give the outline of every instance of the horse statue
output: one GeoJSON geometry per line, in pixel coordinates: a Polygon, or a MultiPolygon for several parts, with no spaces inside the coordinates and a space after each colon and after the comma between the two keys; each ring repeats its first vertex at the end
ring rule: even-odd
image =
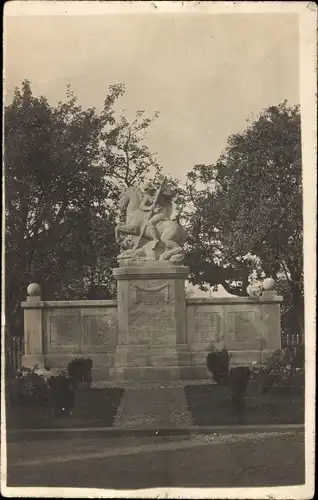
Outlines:
{"type": "Polygon", "coordinates": [[[156,226],[156,230],[159,238],[160,248],[156,250],[151,243],[152,237],[151,228],[147,223],[147,213],[140,208],[143,194],[139,188],[134,187],[130,187],[123,192],[119,200],[119,206],[121,210],[126,210],[126,219],[124,223],[119,223],[115,229],[115,234],[116,242],[121,243],[124,250],[118,257],[119,260],[139,258],[143,257],[147,260],[167,260],[182,261],[184,256],[183,246],[188,237],[187,231],[181,227],[179,223],[169,218],[159,221],[156,226]],[[143,242],[143,246],[138,249],[138,245],[143,242]],[[133,238],[124,238],[128,235],[135,237],[133,238]]]}

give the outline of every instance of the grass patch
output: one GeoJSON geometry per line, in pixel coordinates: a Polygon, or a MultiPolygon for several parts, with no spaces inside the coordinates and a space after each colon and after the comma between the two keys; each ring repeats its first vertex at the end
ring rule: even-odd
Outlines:
{"type": "Polygon", "coordinates": [[[76,390],[75,395],[74,407],[72,413],[68,416],[55,417],[51,404],[34,404],[32,403],[20,405],[13,407],[9,404],[7,406],[7,429],[56,428],[101,426],[106,427],[112,427],[123,395],[125,390],[122,388],[114,388],[94,389],[87,387],[81,387],[76,390]]]}
{"type": "Polygon", "coordinates": [[[291,388],[276,389],[266,394],[261,394],[258,388],[251,384],[248,388],[246,398],[246,411],[242,414],[236,413],[231,403],[231,395],[228,387],[213,384],[209,385],[187,385],[184,389],[188,407],[192,417],[193,424],[198,426],[205,425],[215,425],[248,424],[252,425],[281,424],[300,424],[304,423],[304,398],[302,393],[291,388]]]}

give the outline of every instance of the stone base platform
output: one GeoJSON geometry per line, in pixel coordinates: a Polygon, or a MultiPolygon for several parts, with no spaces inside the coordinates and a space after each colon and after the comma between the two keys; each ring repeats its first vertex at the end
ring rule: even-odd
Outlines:
{"type": "Polygon", "coordinates": [[[209,377],[209,373],[205,365],[190,366],[191,364],[180,366],[176,365],[160,366],[160,360],[158,360],[159,365],[155,366],[113,366],[113,354],[94,354],[87,353],[83,354],[77,354],[49,355],[40,357],[26,356],[22,356],[22,366],[33,368],[36,363],[42,368],[58,370],[65,370],[69,362],[78,357],[91,358],[93,362],[92,375],[93,381],[162,381],[195,380],[202,379],[209,377]]]}
{"type": "MultiPolygon", "coordinates": [[[[156,382],[185,381],[210,379],[211,375],[205,365],[207,352],[191,352],[188,347],[180,346],[164,351],[162,347],[154,346],[148,346],[138,351],[137,346],[135,352],[125,348],[116,352],[111,352],[107,354],[80,353],[36,356],[26,355],[22,357],[22,365],[31,368],[37,363],[41,368],[58,369],[66,369],[69,362],[78,357],[91,358],[93,362],[92,375],[93,381],[127,381],[156,382]]],[[[272,351],[237,351],[231,352],[231,366],[251,366],[253,361],[259,364],[263,363],[272,351]]]]}
{"type": "Polygon", "coordinates": [[[132,381],[136,380],[141,381],[167,381],[190,380],[195,380],[206,379],[208,375],[207,367],[203,366],[176,366],[154,367],[121,367],[111,368],[109,373],[110,377],[110,380],[123,381],[127,380],[132,381]]]}
{"type": "Polygon", "coordinates": [[[56,373],[60,370],[65,370],[69,362],[78,357],[91,358],[93,362],[92,375],[93,382],[101,382],[105,383],[112,382],[116,383],[141,381],[139,382],[174,382],[183,381],[202,380],[207,379],[210,375],[205,365],[163,366],[132,366],[116,367],[112,366],[112,355],[81,354],[79,355],[63,354],[65,355],[48,355],[41,358],[32,356],[22,356],[22,366],[32,368],[37,364],[41,368],[52,370],[56,373]]]}
{"type": "Polygon", "coordinates": [[[114,365],[118,367],[160,367],[175,366],[192,365],[191,354],[188,344],[177,344],[171,346],[167,345],[158,345],[151,344],[147,345],[125,345],[117,346],[116,352],[114,356],[114,365]]]}

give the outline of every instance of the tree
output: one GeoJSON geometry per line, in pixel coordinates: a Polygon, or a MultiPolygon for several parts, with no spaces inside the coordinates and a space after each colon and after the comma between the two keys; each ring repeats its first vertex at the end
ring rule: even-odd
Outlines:
{"type": "Polygon", "coordinates": [[[22,331],[22,322],[20,302],[24,299],[27,285],[32,281],[39,282],[46,299],[68,299],[111,298],[117,293],[111,271],[116,264],[118,248],[114,238],[114,228],[118,217],[117,202],[121,187],[140,183],[148,176],[160,174],[160,167],[143,142],[152,119],[145,117],[143,112],[138,112],[135,120],[130,124],[125,117],[116,118],[114,104],[123,94],[126,88],[121,84],[109,86],[102,111],[98,114],[94,108],[82,109],[72,91],[68,86],[65,100],[52,107],[44,97],[35,97],[32,93],[30,81],[23,81],[21,89],[16,88],[12,103],[5,107],[6,258],[6,322],[12,332],[22,331]]]}
{"type": "Polygon", "coordinates": [[[65,102],[61,102],[55,107],[50,106],[44,97],[33,97],[29,81],[23,81],[22,90],[16,89],[12,103],[5,108],[5,131],[6,233],[6,281],[7,289],[6,300],[7,322],[15,328],[17,324],[16,319],[21,312],[20,301],[24,298],[26,287],[31,281],[38,280],[49,296],[53,293],[48,283],[57,284],[62,276],[60,257],[65,239],[65,228],[74,223],[77,214],[81,214],[77,229],[78,234],[85,234],[89,229],[89,213],[102,214],[106,219],[109,214],[104,214],[104,201],[109,190],[109,184],[99,163],[99,145],[101,132],[106,125],[113,122],[112,107],[117,97],[116,92],[111,89],[106,102],[103,116],[98,116],[94,108],[83,110],[72,93],[68,88],[65,102]]]}
{"type": "Polygon", "coordinates": [[[44,297],[54,300],[107,299],[113,298],[116,293],[116,289],[112,274],[112,268],[116,266],[117,245],[113,237],[115,224],[114,213],[103,219],[91,210],[82,210],[74,213],[60,228],[60,239],[64,242],[53,250],[47,246],[40,254],[38,253],[34,261],[34,273],[35,281],[41,281],[44,297]],[[45,266],[45,262],[50,262],[49,268],[45,266]]]}
{"type": "Polygon", "coordinates": [[[191,221],[198,222],[192,234],[192,244],[189,249],[190,266],[195,256],[196,265],[192,265],[192,277],[199,282],[203,275],[205,280],[213,284],[218,280],[228,288],[244,293],[250,272],[255,268],[259,275],[273,277],[281,282],[283,277],[285,291],[292,305],[292,317],[298,331],[303,330],[303,257],[301,146],[301,134],[299,106],[288,106],[286,101],[278,106],[272,106],[262,112],[256,122],[249,122],[245,132],[229,136],[227,147],[215,165],[198,165],[188,174],[188,186],[195,208],[191,221]],[[195,188],[199,182],[203,185],[202,189],[195,188]]]}
{"type": "MultiPolygon", "coordinates": [[[[115,198],[118,197],[118,193],[124,188],[143,183],[148,176],[155,176],[161,173],[161,168],[156,159],[156,153],[151,153],[144,141],[147,135],[149,127],[158,116],[158,112],[151,118],[145,116],[145,111],[138,110],[135,119],[130,123],[125,116],[121,116],[119,120],[110,127],[105,127],[101,135],[101,156],[106,177],[112,179],[112,187],[115,198]]],[[[124,92],[124,86],[116,86],[117,90],[120,95],[124,92]]],[[[108,111],[106,108],[106,117],[108,111]]]]}

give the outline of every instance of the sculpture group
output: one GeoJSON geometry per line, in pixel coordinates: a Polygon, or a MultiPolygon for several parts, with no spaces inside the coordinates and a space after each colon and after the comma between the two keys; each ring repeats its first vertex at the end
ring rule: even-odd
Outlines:
{"type": "Polygon", "coordinates": [[[116,242],[120,243],[121,251],[118,257],[118,261],[132,261],[155,260],[168,261],[179,263],[184,259],[183,246],[188,237],[187,231],[176,221],[172,219],[173,206],[172,202],[173,198],[173,193],[169,189],[165,187],[163,182],[157,190],[153,185],[147,184],[143,190],[137,187],[131,187],[126,189],[120,198],[119,203],[120,209],[125,211],[125,222],[118,224],[115,229],[116,242]]]}

